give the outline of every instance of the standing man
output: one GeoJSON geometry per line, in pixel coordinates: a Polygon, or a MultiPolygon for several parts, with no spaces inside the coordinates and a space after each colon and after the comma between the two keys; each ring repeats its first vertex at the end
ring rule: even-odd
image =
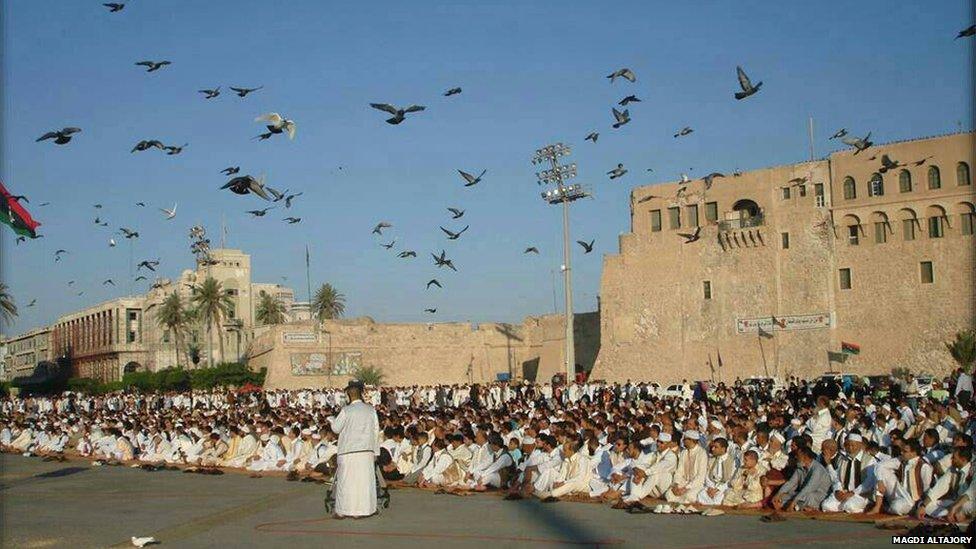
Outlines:
{"type": "Polygon", "coordinates": [[[349,381],[345,392],[349,402],[331,422],[331,428],[338,436],[337,472],[335,478],[335,499],[334,518],[371,516],[377,512],[377,495],[375,465],[375,459],[379,452],[379,428],[377,415],[374,408],[363,401],[364,386],[360,381],[349,381]]]}

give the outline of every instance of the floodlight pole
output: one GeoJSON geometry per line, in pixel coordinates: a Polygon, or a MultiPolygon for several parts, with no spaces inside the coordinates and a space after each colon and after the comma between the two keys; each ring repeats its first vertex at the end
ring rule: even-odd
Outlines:
{"type": "MultiPolygon", "coordinates": [[[[575,378],[575,352],[573,302],[571,270],[571,254],[569,220],[569,199],[565,197],[562,201],[563,211],[563,237],[565,313],[565,354],[566,384],[571,383],[575,378]]],[[[559,174],[559,166],[555,156],[552,160],[553,169],[559,174]]],[[[563,192],[563,179],[561,175],[557,178],[559,191],[563,192]]]]}

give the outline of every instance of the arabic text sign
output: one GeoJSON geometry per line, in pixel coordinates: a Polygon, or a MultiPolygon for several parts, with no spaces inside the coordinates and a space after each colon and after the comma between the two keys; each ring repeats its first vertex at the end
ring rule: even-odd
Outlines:
{"type": "Polygon", "coordinates": [[[736,319],[736,327],[737,333],[756,333],[761,328],[764,332],[785,331],[802,330],[826,328],[830,327],[830,315],[826,313],[820,314],[779,316],[748,319],[736,319]]]}

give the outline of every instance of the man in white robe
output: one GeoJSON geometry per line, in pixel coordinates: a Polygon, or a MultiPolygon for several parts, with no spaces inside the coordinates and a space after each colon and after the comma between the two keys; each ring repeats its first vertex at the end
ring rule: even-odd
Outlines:
{"type": "Polygon", "coordinates": [[[703,488],[707,473],[708,457],[707,453],[699,442],[701,436],[699,432],[694,430],[686,430],[683,434],[683,441],[685,448],[679,455],[676,469],[672,485],[665,495],[666,500],[671,503],[687,504],[696,502],[699,491],[703,488]]]}
{"type": "Polygon", "coordinates": [[[375,514],[377,510],[377,494],[375,460],[379,453],[379,425],[375,408],[363,401],[363,384],[352,380],[347,387],[346,392],[349,402],[331,422],[331,428],[338,436],[337,472],[335,478],[335,501],[334,514],[335,518],[352,517],[365,517],[375,514]]]}

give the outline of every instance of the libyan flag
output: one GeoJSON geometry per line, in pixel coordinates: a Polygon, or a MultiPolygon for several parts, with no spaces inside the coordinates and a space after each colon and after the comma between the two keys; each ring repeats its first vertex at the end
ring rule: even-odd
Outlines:
{"type": "Polygon", "coordinates": [[[41,225],[34,220],[26,209],[21,206],[18,200],[14,198],[0,181],[0,221],[10,226],[18,235],[32,238],[36,238],[36,228],[41,225]]]}
{"type": "Polygon", "coordinates": [[[852,355],[856,355],[860,353],[860,346],[856,344],[845,342],[841,342],[841,349],[843,353],[852,355]]]}

